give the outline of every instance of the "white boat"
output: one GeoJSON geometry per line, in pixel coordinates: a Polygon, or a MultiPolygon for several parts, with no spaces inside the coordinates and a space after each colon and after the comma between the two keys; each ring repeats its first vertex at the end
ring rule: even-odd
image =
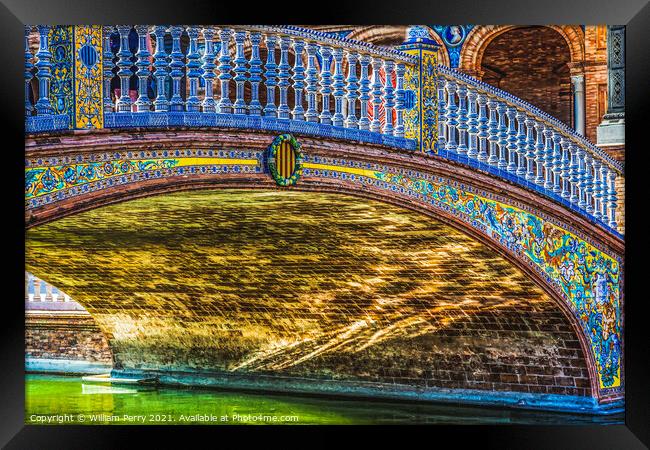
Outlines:
{"type": "Polygon", "coordinates": [[[127,384],[134,385],[143,385],[158,384],[158,377],[142,378],[126,378],[118,377],[120,378],[112,377],[110,373],[107,374],[95,375],[82,376],[82,382],[97,383],[127,384]]]}

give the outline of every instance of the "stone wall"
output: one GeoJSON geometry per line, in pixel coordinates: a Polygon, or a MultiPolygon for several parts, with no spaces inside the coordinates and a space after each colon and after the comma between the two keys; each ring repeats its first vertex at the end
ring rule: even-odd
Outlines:
{"type": "Polygon", "coordinates": [[[54,359],[62,359],[80,361],[112,363],[112,354],[105,336],[98,327],[94,319],[88,314],[35,311],[26,312],[25,329],[25,355],[29,358],[54,359]]]}

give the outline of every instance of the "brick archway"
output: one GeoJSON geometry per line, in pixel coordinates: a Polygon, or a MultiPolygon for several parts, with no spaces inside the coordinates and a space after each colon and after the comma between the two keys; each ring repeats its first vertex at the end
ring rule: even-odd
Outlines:
{"type": "MultiPolygon", "coordinates": [[[[485,51],[488,46],[495,38],[504,33],[511,30],[525,27],[516,25],[490,25],[488,26],[478,26],[471,30],[461,51],[459,65],[459,69],[468,74],[477,78],[481,79],[483,74],[481,67],[481,62],[485,51]]],[[[558,26],[556,25],[543,26],[552,29],[561,35],[568,45],[570,52],[570,59],[571,63],[575,63],[583,61],[585,52],[584,45],[584,33],[579,26],[569,25],[558,26]]]]}

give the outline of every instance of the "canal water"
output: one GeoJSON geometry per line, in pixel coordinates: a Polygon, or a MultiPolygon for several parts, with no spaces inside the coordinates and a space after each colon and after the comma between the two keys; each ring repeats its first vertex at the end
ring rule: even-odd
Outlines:
{"type": "Polygon", "coordinates": [[[28,374],[26,378],[26,411],[25,422],[29,424],[132,424],[203,424],[207,425],[236,424],[476,424],[542,424],[546,425],[603,424],[620,424],[624,422],[624,415],[606,416],[595,416],[537,412],[463,406],[381,402],[346,399],[321,398],[200,389],[161,388],[121,385],[86,383],[80,377],[28,374]]]}

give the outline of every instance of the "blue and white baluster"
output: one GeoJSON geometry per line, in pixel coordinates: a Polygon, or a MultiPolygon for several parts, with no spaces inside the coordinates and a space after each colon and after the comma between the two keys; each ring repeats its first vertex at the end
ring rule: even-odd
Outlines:
{"type": "Polygon", "coordinates": [[[439,114],[438,121],[438,150],[447,150],[447,117],[448,111],[447,106],[446,93],[447,79],[442,76],[439,76],[437,81],[438,109],[439,114]]]}
{"type": "Polygon", "coordinates": [[[544,137],[545,126],[541,122],[537,121],[534,123],[536,134],[535,155],[535,174],[534,183],[540,187],[544,185],[545,178],[544,167],[543,169],[544,163],[545,154],[544,152],[545,148],[544,137]]]}
{"type": "Polygon", "coordinates": [[[600,205],[601,211],[601,219],[603,223],[608,224],[608,196],[609,198],[608,189],[608,169],[604,163],[601,163],[600,171],[601,199],[600,205]]]}
{"type": "Polygon", "coordinates": [[[583,185],[585,201],[585,205],[584,210],[589,214],[593,214],[594,209],[593,206],[593,177],[592,173],[593,163],[593,157],[586,151],[584,158],[584,166],[583,185]]]}
{"type": "Polygon", "coordinates": [[[578,207],[583,210],[586,208],[585,195],[584,182],[585,178],[585,152],[579,145],[576,149],[577,170],[576,173],[576,185],[578,200],[578,207]]]}
{"type": "Polygon", "coordinates": [[[293,40],[293,46],[295,58],[293,70],[294,107],[292,111],[292,117],[294,120],[305,121],[305,111],[303,105],[303,92],[305,88],[305,68],[303,64],[303,51],[305,48],[305,42],[299,39],[293,40]]]}
{"type": "Polygon", "coordinates": [[[478,95],[479,114],[478,139],[479,143],[478,160],[482,162],[486,162],[488,158],[487,148],[488,144],[487,139],[489,135],[488,130],[489,130],[487,112],[486,106],[488,101],[487,95],[483,94],[478,95]]]}
{"type": "MultiPolygon", "coordinates": [[[[533,181],[535,176],[533,167],[535,155],[535,150],[534,127],[535,123],[531,116],[527,116],[525,120],[526,131],[527,135],[526,142],[525,162],[524,160],[526,166],[524,170],[526,181],[533,181]]],[[[522,166],[521,161],[519,166],[522,166]]],[[[518,169],[518,175],[520,172],[518,169]]]]}
{"type": "Polygon", "coordinates": [[[117,101],[117,112],[131,112],[132,104],[129,94],[129,82],[130,78],[133,73],[131,69],[132,64],[130,60],[132,54],[129,48],[129,41],[128,37],[131,30],[131,26],[125,25],[118,25],[117,28],[120,38],[120,47],[117,55],[119,59],[117,63],[119,69],[117,74],[120,79],[120,89],[121,93],[120,97],[117,101]]]}
{"type": "Polygon", "coordinates": [[[395,67],[395,63],[391,60],[385,60],[384,63],[385,78],[384,89],[384,99],[385,121],[382,133],[388,135],[392,135],[394,131],[393,118],[393,110],[395,106],[395,90],[392,81],[392,77],[395,67]]]}
{"type": "Polygon", "coordinates": [[[554,182],[553,167],[554,169],[554,154],[553,135],[553,131],[549,128],[545,128],[544,131],[545,146],[544,149],[544,166],[545,174],[544,189],[550,192],[553,192],[554,182]]]}
{"type": "Polygon", "coordinates": [[[571,143],[569,147],[570,166],[569,167],[570,194],[569,200],[573,205],[578,203],[577,187],[578,175],[578,152],[580,151],[579,147],[572,143],[571,143]]]}
{"type": "Polygon", "coordinates": [[[395,137],[404,137],[405,132],[404,121],[405,100],[404,77],[406,70],[404,63],[397,63],[395,73],[396,71],[396,105],[395,109],[396,113],[396,121],[394,133],[395,137]]]}
{"type": "Polygon", "coordinates": [[[251,100],[248,109],[250,115],[257,116],[261,116],[262,106],[259,99],[259,86],[262,80],[261,76],[262,72],[262,63],[260,55],[260,45],[262,38],[261,32],[250,32],[251,52],[251,57],[249,63],[249,82],[251,86],[251,100]]]}
{"type": "Polygon", "coordinates": [[[467,86],[461,83],[457,90],[459,102],[458,117],[458,138],[459,140],[457,150],[458,154],[466,156],[468,147],[467,144],[467,131],[468,127],[467,123],[468,121],[467,112],[468,114],[467,105],[467,86]]]}
{"type": "Polygon", "coordinates": [[[592,163],[594,172],[593,191],[593,215],[595,219],[599,221],[603,218],[601,205],[602,191],[601,165],[600,161],[594,158],[592,163]]]}
{"type": "Polygon", "coordinates": [[[609,224],[610,228],[616,229],[617,227],[616,216],[617,198],[615,186],[616,173],[612,171],[608,171],[608,197],[609,219],[609,224]]]}
{"type": "Polygon", "coordinates": [[[205,89],[205,95],[202,104],[202,111],[208,113],[216,113],[216,103],[214,99],[214,88],[213,81],[216,76],[214,72],[216,66],[214,62],[215,57],[214,48],[214,30],[210,27],[206,27],[201,29],[204,40],[204,52],[202,56],[202,77],[204,81],[205,89]]]}
{"type": "Polygon", "coordinates": [[[370,130],[374,132],[381,132],[380,110],[380,106],[382,102],[382,93],[383,87],[380,76],[380,70],[382,63],[381,59],[375,57],[372,60],[372,94],[373,118],[370,125],[370,130]]]}
{"type": "Polygon", "coordinates": [[[560,143],[562,150],[561,168],[562,186],[562,190],[561,194],[562,198],[569,199],[570,197],[569,182],[571,163],[569,156],[570,145],[570,141],[563,137],[561,137],[560,143]]]}
{"type": "Polygon", "coordinates": [[[333,88],[333,94],[335,101],[335,111],[332,117],[332,124],[335,126],[343,126],[344,122],[343,109],[343,98],[345,93],[345,89],[344,77],[342,69],[343,55],[343,49],[339,48],[335,48],[332,53],[334,61],[333,88]]]}
{"type": "MultiPolygon", "coordinates": [[[[508,106],[507,109],[506,114],[508,118],[508,163],[506,168],[508,172],[515,173],[517,168],[516,161],[516,156],[518,152],[518,137],[515,120],[517,116],[517,112],[516,108],[512,106],[508,106]]],[[[523,126],[521,122],[519,122],[519,126],[523,126]]]]}
{"type": "Polygon", "coordinates": [[[555,194],[561,195],[563,182],[561,181],[562,165],[563,167],[562,157],[564,153],[561,143],[562,143],[562,137],[558,132],[553,132],[553,161],[552,165],[553,169],[553,187],[552,189],[555,194]]]}
{"type": "Polygon", "coordinates": [[[244,53],[244,44],[246,36],[246,31],[241,30],[237,30],[234,35],[236,50],[234,62],[235,64],[234,71],[235,75],[234,80],[236,84],[236,97],[233,106],[233,113],[241,115],[246,114],[247,110],[247,107],[244,96],[244,91],[246,79],[246,66],[247,60],[244,53]]]}
{"type": "Polygon", "coordinates": [[[138,78],[138,97],[135,103],[137,113],[138,112],[149,112],[151,104],[147,90],[147,83],[150,73],[150,67],[149,58],[151,55],[147,47],[147,39],[149,32],[149,27],[146,25],[138,25],[134,27],[138,36],[138,49],[135,55],[137,59],[135,65],[137,68],[136,75],[138,78]]]}
{"type": "Polygon", "coordinates": [[[320,90],[322,100],[321,111],[319,118],[321,123],[330,125],[332,123],[331,118],[330,104],[332,89],[331,64],[332,48],[327,46],[320,47],[321,61],[320,90]]]}
{"type": "Polygon", "coordinates": [[[522,111],[517,111],[517,167],[516,174],[521,177],[526,173],[526,113],[522,111]]]}
{"type": "Polygon", "coordinates": [[[498,115],[497,109],[499,104],[494,98],[489,98],[487,105],[489,109],[489,120],[488,124],[489,128],[489,134],[488,138],[489,144],[489,151],[488,164],[495,166],[498,163],[499,159],[497,155],[498,135],[499,127],[497,119],[498,115]]]}
{"type": "Polygon", "coordinates": [[[360,130],[369,130],[370,126],[370,122],[368,114],[368,102],[370,99],[370,81],[368,69],[372,59],[369,55],[362,55],[360,58],[360,65],[361,69],[360,78],[359,98],[360,102],[360,118],[358,124],[360,130]]]}
{"type": "Polygon", "coordinates": [[[29,36],[31,32],[31,26],[25,26],[24,29],[25,46],[24,51],[24,63],[25,61],[24,69],[25,91],[25,116],[29,118],[32,114],[34,108],[33,107],[30,100],[31,84],[31,80],[33,77],[32,72],[34,65],[32,62],[32,55],[29,46],[29,36]]]}
{"type": "Polygon", "coordinates": [[[359,86],[358,79],[356,75],[356,65],[359,58],[359,54],[353,51],[346,51],[346,56],[348,64],[348,75],[346,81],[346,98],[348,106],[347,109],[347,115],[344,124],[346,128],[358,128],[358,120],[356,116],[356,100],[359,96],[358,90],[359,86]]]}
{"type": "Polygon", "coordinates": [[[102,55],[104,91],[104,113],[112,113],[114,110],[114,104],[111,95],[111,83],[114,75],[113,70],[115,66],[113,61],[114,55],[111,49],[111,35],[114,29],[114,26],[102,26],[103,40],[103,53],[102,55]]]}
{"type": "Polygon", "coordinates": [[[452,80],[447,82],[447,100],[446,111],[447,109],[446,120],[448,133],[447,134],[447,143],[446,147],[449,152],[456,153],[457,145],[456,132],[458,124],[458,108],[455,101],[456,97],[457,85],[455,81],[452,80]]]}
{"type": "Polygon", "coordinates": [[[267,59],[264,67],[265,71],[264,73],[265,83],[267,90],[267,101],[264,110],[264,115],[273,117],[277,116],[277,108],[275,104],[275,95],[277,83],[277,66],[275,62],[275,50],[277,42],[277,38],[273,35],[266,35],[265,39],[265,43],[267,51],[267,59]]]}
{"type": "Polygon", "coordinates": [[[170,26],[170,33],[172,37],[172,50],[170,54],[170,72],[169,74],[172,80],[172,95],[170,99],[170,111],[174,112],[183,111],[184,109],[184,103],[180,94],[181,82],[183,75],[184,61],[183,63],[184,55],[181,50],[181,45],[180,41],[183,31],[183,27],[179,26],[170,26]]]}
{"type": "Polygon", "coordinates": [[[154,72],[153,74],[156,80],[156,96],[154,100],[154,110],[157,112],[165,112],[169,111],[169,103],[166,96],[165,89],[166,83],[165,83],[168,73],[168,67],[167,54],[164,47],[164,39],[166,32],[166,26],[154,26],[153,31],[156,43],[153,67],[154,65],[154,72]]]}
{"type": "Polygon", "coordinates": [[[291,43],[291,38],[284,36],[280,38],[280,59],[278,67],[278,81],[279,95],[278,118],[283,119],[290,119],[290,110],[288,104],[288,89],[290,85],[289,81],[290,75],[289,71],[290,67],[288,58],[288,54],[291,43]]]}
{"type": "Polygon", "coordinates": [[[316,66],[317,60],[318,45],[310,41],[307,45],[307,58],[306,81],[307,110],[305,113],[305,118],[307,122],[318,122],[318,118],[317,101],[319,73],[316,66]]]}
{"type": "Polygon", "coordinates": [[[232,68],[230,64],[231,60],[230,53],[230,39],[232,32],[232,30],[228,28],[222,28],[219,33],[220,41],[220,54],[218,59],[219,63],[218,67],[220,84],[221,95],[218,104],[218,112],[222,114],[230,114],[232,111],[232,103],[229,98],[230,92],[230,81],[232,77],[230,72],[232,68]]]}
{"type": "Polygon", "coordinates": [[[51,67],[51,61],[52,55],[49,49],[49,32],[51,27],[46,25],[38,25],[39,37],[39,48],[36,54],[37,61],[35,65],[38,70],[36,75],[39,83],[39,97],[35,104],[35,108],[38,115],[49,115],[53,113],[53,109],[51,105],[49,97],[50,91],[51,67]]]}
{"type": "Polygon", "coordinates": [[[507,140],[507,128],[505,122],[506,112],[507,108],[504,102],[499,101],[497,108],[497,111],[499,115],[499,134],[498,132],[499,139],[498,143],[499,149],[499,153],[498,168],[504,170],[507,168],[508,163],[506,158],[507,140]]]}
{"type": "Polygon", "coordinates": [[[479,123],[477,109],[477,93],[474,89],[470,89],[467,94],[468,104],[468,124],[469,146],[467,154],[468,158],[476,159],[478,154],[477,146],[478,142],[478,137],[477,135],[479,131],[478,125],[479,123]]]}

